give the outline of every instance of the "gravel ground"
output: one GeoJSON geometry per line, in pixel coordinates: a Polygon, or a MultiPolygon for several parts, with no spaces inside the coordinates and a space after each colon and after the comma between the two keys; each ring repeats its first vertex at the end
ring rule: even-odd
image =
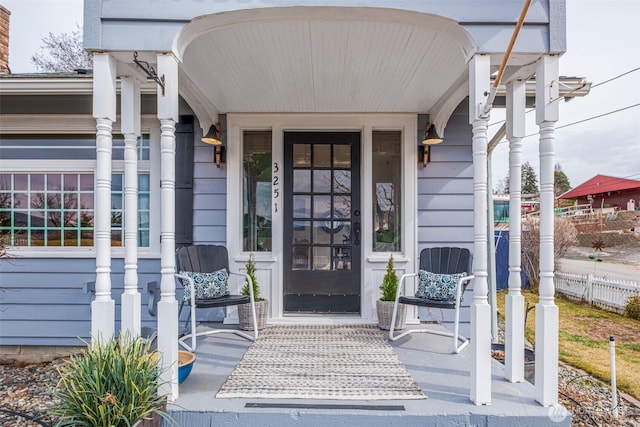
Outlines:
{"type": "MultiPolygon", "coordinates": [[[[48,363],[25,365],[8,365],[0,364],[0,426],[6,427],[23,426],[51,426],[56,422],[47,415],[47,410],[56,404],[51,391],[56,385],[59,377],[55,368],[64,363],[61,358],[48,363]],[[24,414],[36,421],[31,421],[15,414],[24,414]]],[[[640,408],[620,398],[618,418],[613,418],[610,408],[611,393],[608,387],[587,375],[570,367],[561,365],[559,370],[560,398],[561,402],[573,415],[573,426],[640,427],[640,408]]]]}
{"type": "Polygon", "coordinates": [[[63,363],[63,359],[57,359],[51,362],[36,364],[0,364],[0,426],[4,427],[23,426],[52,426],[56,420],[52,420],[46,412],[56,404],[52,391],[56,386],[59,378],[56,368],[63,363]]]}

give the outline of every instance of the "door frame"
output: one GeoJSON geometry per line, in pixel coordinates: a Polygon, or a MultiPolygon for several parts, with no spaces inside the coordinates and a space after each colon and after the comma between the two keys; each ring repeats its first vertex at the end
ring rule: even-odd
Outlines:
{"type": "MultiPolygon", "coordinates": [[[[362,220],[361,247],[361,313],[357,316],[336,315],[337,322],[376,322],[375,302],[379,297],[379,286],[385,271],[390,252],[373,252],[372,217],[372,190],[371,160],[372,134],[373,130],[400,130],[402,134],[403,159],[402,163],[403,215],[403,243],[401,252],[393,252],[394,262],[398,273],[413,271],[417,252],[418,230],[417,190],[418,170],[418,129],[417,114],[398,113],[390,114],[332,114],[278,114],[228,113],[227,118],[227,133],[226,162],[214,172],[226,177],[226,242],[230,255],[230,266],[233,271],[243,271],[250,254],[242,249],[242,216],[237,214],[242,207],[242,133],[247,130],[272,130],[272,162],[279,164],[279,172],[273,175],[279,179],[280,199],[272,199],[272,252],[253,252],[262,295],[270,301],[270,321],[298,323],[326,322],[331,316],[283,315],[283,216],[282,202],[284,170],[284,131],[361,131],[360,162],[360,183],[362,220]]],[[[417,312],[413,311],[408,314],[408,322],[415,321],[417,312]]],[[[232,310],[224,321],[234,323],[234,314],[232,310]]]]}

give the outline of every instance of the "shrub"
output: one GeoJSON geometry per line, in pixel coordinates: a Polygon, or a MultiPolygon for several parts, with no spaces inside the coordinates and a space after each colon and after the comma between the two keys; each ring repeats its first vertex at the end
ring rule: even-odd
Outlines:
{"type": "Polygon", "coordinates": [[[625,310],[626,316],[636,320],[640,320],[640,295],[639,295],[628,298],[627,303],[625,310]]]}
{"type": "MultiPolygon", "coordinates": [[[[260,290],[256,274],[255,262],[251,253],[249,259],[246,264],[246,274],[251,278],[253,286],[254,301],[260,301],[260,290]]],[[[245,279],[244,285],[241,291],[241,294],[246,296],[250,295],[249,289],[249,285],[248,280],[245,279]]]]}
{"type": "MultiPolygon", "coordinates": [[[[539,265],[540,257],[540,230],[539,219],[536,217],[530,216],[522,221],[522,238],[521,242],[522,254],[522,268],[529,278],[530,290],[537,291],[539,287],[540,277],[540,269],[539,265]]],[[[557,269],[557,265],[559,260],[576,241],[577,232],[573,224],[568,219],[554,217],[554,260],[556,264],[553,270],[557,269]]]]}
{"type": "Polygon", "coordinates": [[[157,393],[160,382],[160,369],[153,353],[149,353],[151,343],[140,338],[132,339],[127,337],[112,339],[104,343],[97,342],[92,344],[80,354],[71,356],[70,360],[59,368],[60,380],[54,394],[61,402],[51,410],[51,414],[60,418],[58,426],[108,426],[119,427],[130,426],[138,421],[156,414],[171,420],[163,409],[165,398],[157,393]]]}
{"type": "Polygon", "coordinates": [[[398,282],[398,278],[394,269],[393,255],[391,255],[388,261],[386,273],[380,286],[382,293],[380,300],[385,301],[395,301],[397,290],[398,282]]]}

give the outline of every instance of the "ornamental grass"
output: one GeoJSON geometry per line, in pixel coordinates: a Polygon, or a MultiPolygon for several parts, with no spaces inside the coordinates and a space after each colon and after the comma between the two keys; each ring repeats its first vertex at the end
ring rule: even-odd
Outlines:
{"type": "Polygon", "coordinates": [[[60,380],[57,388],[54,392],[55,396],[61,403],[51,410],[51,414],[59,419],[57,426],[129,427],[141,420],[157,414],[170,421],[169,417],[164,410],[166,399],[158,394],[158,388],[161,383],[161,373],[156,353],[150,353],[150,344],[141,339],[124,336],[118,339],[112,339],[103,343],[99,341],[89,345],[82,353],[73,356],[58,369],[60,380]]]}

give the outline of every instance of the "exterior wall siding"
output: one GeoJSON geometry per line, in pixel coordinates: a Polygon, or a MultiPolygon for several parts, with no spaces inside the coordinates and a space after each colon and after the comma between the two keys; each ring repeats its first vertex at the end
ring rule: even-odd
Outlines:
{"type": "Polygon", "coordinates": [[[226,164],[222,163],[220,168],[216,167],[214,160],[214,147],[200,142],[200,135],[197,135],[194,150],[194,180],[193,219],[194,223],[193,244],[219,244],[224,245],[226,241],[226,164]]]}
{"type": "MultiPolygon", "coordinates": [[[[468,118],[468,100],[464,100],[456,109],[447,124],[443,143],[431,147],[431,159],[426,168],[419,165],[418,180],[418,255],[425,247],[450,246],[464,247],[473,251],[473,194],[472,133],[468,118]]],[[[452,326],[453,322],[453,310],[446,310],[419,308],[420,321],[441,321],[452,326]]],[[[473,291],[472,283],[464,294],[460,317],[461,335],[469,336],[470,308],[473,291]]]]}
{"type": "MultiPolygon", "coordinates": [[[[92,294],[86,291],[86,283],[95,280],[95,259],[12,258],[1,260],[0,289],[1,306],[0,313],[1,324],[0,333],[0,344],[6,345],[83,346],[82,340],[90,341],[92,294]]],[[[139,279],[139,287],[142,297],[142,326],[156,328],[156,319],[150,315],[147,309],[148,296],[145,285],[152,280],[160,281],[160,261],[155,259],[140,259],[138,265],[139,279]]],[[[120,297],[124,289],[124,264],[122,259],[112,259],[112,297],[115,301],[116,330],[120,329],[120,297]]]]}

